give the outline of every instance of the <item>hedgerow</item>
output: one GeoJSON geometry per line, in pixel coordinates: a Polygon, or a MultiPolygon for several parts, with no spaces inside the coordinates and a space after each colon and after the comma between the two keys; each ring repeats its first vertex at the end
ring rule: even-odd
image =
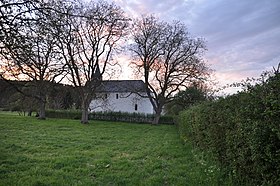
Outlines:
{"type": "Polygon", "coordinates": [[[189,141],[195,146],[203,150],[212,152],[223,167],[229,170],[230,175],[235,178],[236,183],[259,185],[280,185],[280,93],[280,75],[278,70],[275,74],[260,84],[251,87],[246,91],[211,102],[201,104],[193,107],[181,113],[178,118],[178,126],[179,132],[183,140],[189,141]]]}
{"type": "MultiPolygon", "coordinates": [[[[89,113],[89,120],[93,120],[114,121],[136,123],[150,123],[153,121],[154,115],[152,114],[132,113],[120,112],[91,112],[93,113],[89,113]]],[[[46,116],[50,118],[55,118],[74,119],[81,119],[81,111],[77,110],[47,110],[46,112],[46,116]]],[[[162,116],[160,119],[159,123],[164,124],[174,124],[173,121],[173,117],[169,116],[162,116]]]]}

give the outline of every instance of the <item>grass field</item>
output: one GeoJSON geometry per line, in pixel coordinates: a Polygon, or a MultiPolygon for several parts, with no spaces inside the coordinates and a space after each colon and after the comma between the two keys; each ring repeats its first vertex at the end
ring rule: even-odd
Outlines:
{"type": "Polygon", "coordinates": [[[89,125],[82,125],[76,120],[50,119],[43,121],[38,120],[35,118],[12,115],[4,112],[0,112],[0,185],[118,185],[223,185],[230,182],[224,180],[220,169],[211,161],[207,161],[204,155],[194,150],[188,145],[183,145],[179,138],[175,126],[166,125],[156,126],[137,124],[91,121],[89,125]]]}

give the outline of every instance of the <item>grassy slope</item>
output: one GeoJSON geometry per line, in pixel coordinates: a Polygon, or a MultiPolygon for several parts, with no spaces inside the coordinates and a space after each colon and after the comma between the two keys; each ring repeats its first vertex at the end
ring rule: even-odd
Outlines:
{"type": "Polygon", "coordinates": [[[45,121],[40,121],[34,118],[11,115],[6,114],[0,112],[0,185],[198,185],[216,185],[223,179],[220,175],[219,169],[212,164],[204,160],[202,156],[195,152],[188,146],[182,144],[177,134],[175,126],[160,126],[156,127],[147,125],[120,123],[115,123],[91,121],[90,125],[81,125],[78,121],[72,120],[67,120],[49,119],[45,121]]]}

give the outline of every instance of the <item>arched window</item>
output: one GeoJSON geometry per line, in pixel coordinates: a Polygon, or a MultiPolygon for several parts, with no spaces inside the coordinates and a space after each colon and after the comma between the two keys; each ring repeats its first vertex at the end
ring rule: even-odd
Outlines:
{"type": "Polygon", "coordinates": [[[120,98],[119,97],[118,93],[117,95],[116,93],[116,99],[120,98]]]}

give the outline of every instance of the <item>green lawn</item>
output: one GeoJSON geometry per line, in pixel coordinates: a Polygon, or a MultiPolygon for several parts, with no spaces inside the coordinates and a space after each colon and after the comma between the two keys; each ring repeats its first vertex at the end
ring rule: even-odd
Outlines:
{"type": "Polygon", "coordinates": [[[175,126],[166,125],[156,126],[139,124],[119,123],[115,123],[96,121],[91,121],[89,125],[81,125],[78,120],[49,119],[42,121],[29,117],[18,116],[0,112],[0,160],[1,164],[0,169],[0,185],[118,185],[218,185],[226,183],[221,174],[221,172],[213,162],[206,161],[204,156],[198,152],[191,149],[190,145],[183,145],[177,133],[175,126]]]}

